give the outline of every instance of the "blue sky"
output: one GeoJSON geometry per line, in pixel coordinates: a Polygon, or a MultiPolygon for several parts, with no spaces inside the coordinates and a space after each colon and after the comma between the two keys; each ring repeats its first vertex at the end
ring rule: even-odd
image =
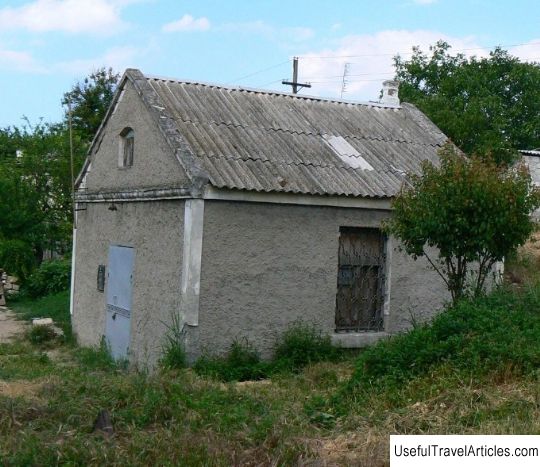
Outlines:
{"type": "Polygon", "coordinates": [[[391,0],[381,1],[343,0],[339,1],[299,0],[292,2],[231,0],[227,1],[207,0],[0,0],[0,127],[21,124],[23,115],[35,122],[41,117],[46,121],[58,121],[62,116],[61,95],[97,67],[110,66],[121,72],[127,67],[136,67],[148,74],[287,91],[280,83],[282,78],[290,78],[292,56],[299,56],[300,79],[310,81],[314,87],[301,93],[334,97],[341,96],[343,67],[349,62],[347,82],[343,98],[355,100],[377,99],[382,80],[392,77],[392,56],[397,53],[408,54],[413,44],[425,48],[439,39],[446,39],[455,49],[471,55],[486,55],[494,45],[502,45],[524,60],[540,61],[540,2],[536,0],[391,0]]]}

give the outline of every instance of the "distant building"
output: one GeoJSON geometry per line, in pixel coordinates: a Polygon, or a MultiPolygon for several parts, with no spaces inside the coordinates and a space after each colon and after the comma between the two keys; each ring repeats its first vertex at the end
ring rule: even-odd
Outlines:
{"type": "MultiPolygon", "coordinates": [[[[528,166],[531,177],[531,179],[535,186],[540,187],[540,149],[536,149],[534,150],[520,150],[519,152],[521,153],[523,162],[528,166]]],[[[540,220],[540,209],[537,209],[533,214],[533,216],[536,220],[540,220]]]]}
{"type": "Polygon", "coordinates": [[[422,258],[415,262],[399,249],[398,243],[381,232],[381,223],[391,215],[391,201],[403,185],[406,172],[419,173],[422,160],[438,161],[437,151],[447,138],[417,107],[397,101],[397,89],[384,90],[382,103],[360,103],[146,76],[134,68],[125,72],[112,104],[93,143],[78,182],[72,301],[73,329],[82,345],[96,345],[105,336],[116,358],[128,357],[138,365],[155,364],[172,315],[176,313],[184,327],[184,343],[191,362],[204,352],[224,352],[234,339],[245,337],[267,356],[277,336],[297,320],[315,324],[343,346],[358,347],[409,327],[412,319],[422,320],[434,315],[448,297],[444,283],[422,258]]]}

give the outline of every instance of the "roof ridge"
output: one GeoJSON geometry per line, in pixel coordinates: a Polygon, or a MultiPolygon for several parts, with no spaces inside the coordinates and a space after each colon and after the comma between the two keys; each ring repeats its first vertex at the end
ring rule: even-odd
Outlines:
{"type": "Polygon", "coordinates": [[[184,84],[217,88],[231,91],[259,93],[271,95],[278,95],[290,98],[296,98],[306,100],[310,100],[340,104],[370,107],[394,110],[400,110],[402,106],[391,105],[373,101],[359,101],[337,98],[295,94],[282,91],[271,90],[251,87],[231,86],[224,84],[209,82],[198,80],[181,79],[148,74],[142,74],[146,79],[184,84]]]}

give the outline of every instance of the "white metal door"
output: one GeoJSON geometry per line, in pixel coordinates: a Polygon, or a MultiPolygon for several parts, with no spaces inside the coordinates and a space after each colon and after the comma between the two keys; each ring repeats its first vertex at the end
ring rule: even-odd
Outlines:
{"type": "Polygon", "coordinates": [[[130,247],[111,245],[109,249],[108,264],[108,272],[106,318],[106,339],[115,360],[128,358],[129,345],[130,343],[130,333],[132,298],[133,271],[135,250],[130,247]]]}

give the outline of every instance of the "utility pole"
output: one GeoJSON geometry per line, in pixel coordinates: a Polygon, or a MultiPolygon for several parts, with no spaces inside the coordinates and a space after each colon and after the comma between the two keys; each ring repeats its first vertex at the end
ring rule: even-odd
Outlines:
{"type": "Polygon", "coordinates": [[[298,57],[294,57],[293,60],[293,77],[292,81],[282,80],[282,84],[291,86],[292,88],[292,92],[293,94],[297,94],[299,89],[304,88],[302,87],[311,88],[311,84],[307,83],[299,83],[298,80],[298,57]]]}
{"type": "Polygon", "coordinates": [[[75,190],[75,183],[74,162],[73,139],[72,116],[72,109],[71,98],[69,98],[68,103],[68,117],[69,135],[70,157],[71,181],[72,208],[73,224],[76,229],[76,213],[75,190]]]}

